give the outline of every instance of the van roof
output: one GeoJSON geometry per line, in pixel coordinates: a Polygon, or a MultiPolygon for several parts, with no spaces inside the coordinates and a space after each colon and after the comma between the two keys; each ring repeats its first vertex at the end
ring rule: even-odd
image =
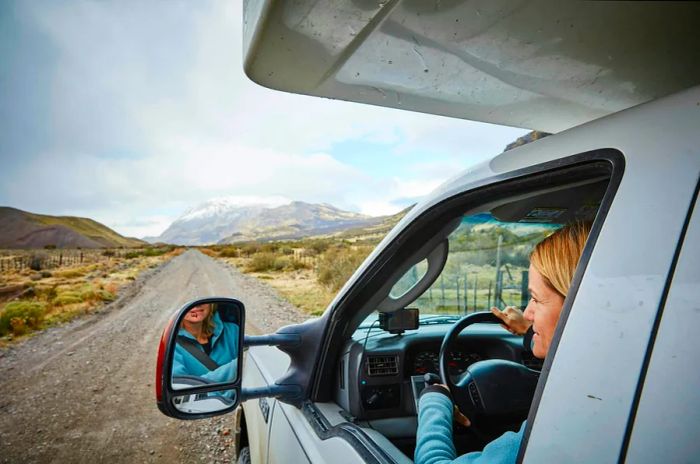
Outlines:
{"type": "Polygon", "coordinates": [[[244,65],[247,75],[260,85],[289,92],[332,98],[552,132],[556,132],[700,84],[700,4],[689,2],[565,2],[493,0],[483,1],[457,0],[356,0],[350,1],[272,0],[244,3],[244,65]]]}

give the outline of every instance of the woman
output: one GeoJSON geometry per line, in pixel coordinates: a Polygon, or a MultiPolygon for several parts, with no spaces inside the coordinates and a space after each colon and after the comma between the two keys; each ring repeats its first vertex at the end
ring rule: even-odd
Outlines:
{"type": "Polygon", "coordinates": [[[239,336],[239,332],[237,324],[223,322],[211,303],[197,305],[191,308],[183,318],[178,334],[178,342],[175,347],[172,376],[195,376],[212,383],[232,382],[236,380],[239,336]]]}
{"type": "MultiPolygon", "coordinates": [[[[523,333],[531,325],[533,329],[533,354],[542,360],[548,352],[562,307],[587,238],[590,232],[590,224],[577,223],[562,228],[536,245],[530,257],[529,278],[529,289],[531,297],[523,315],[525,322],[519,316],[518,312],[507,310],[500,317],[513,333],[523,333]]],[[[457,464],[500,463],[515,463],[525,427],[525,421],[518,432],[508,432],[487,445],[482,452],[471,452],[457,458],[452,438],[453,405],[449,390],[443,385],[433,385],[424,389],[420,397],[417,440],[414,461],[418,464],[444,464],[452,462],[457,464]]]]}

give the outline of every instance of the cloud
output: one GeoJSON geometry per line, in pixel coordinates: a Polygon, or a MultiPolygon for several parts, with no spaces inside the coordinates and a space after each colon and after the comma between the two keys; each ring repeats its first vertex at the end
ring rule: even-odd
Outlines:
{"type": "Polygon", "coordinates": [[[374,214],[392,214],[427,192],[450,175],[502,150],[504,145],[525,131],[385,108],[284,93],[263,88],[249,81],[242,70],[241,5],[237,2],[91,2],[78,0],[69,2],[17,2],[0,6],[0,48],[7,57],[0,65],[0,114],[8,123],[0,126],[0,203],[47,214],[74,214],[92,217],[127,235],[156,235],[185,210],[210,198],[225,196],[281,196],[295,200],[330,203],[343,208],[374,214]],[[334,154],[333,147],[346,140],[385,146],[375,161],[363,164],[334,154]]]}

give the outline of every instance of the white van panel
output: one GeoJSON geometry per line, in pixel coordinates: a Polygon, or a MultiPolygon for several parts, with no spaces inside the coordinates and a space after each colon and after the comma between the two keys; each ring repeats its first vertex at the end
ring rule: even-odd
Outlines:
{"type": "Polygon", "coordinates": [[[665,462],[684,463],[697,462],[700,458],[700,441],[698,437],[700,426],[700,369],[697,362],[700,351],[700,338],[697,331],[700,326],[700,234],[700,207],[697,200],[677,265],[659,327],[637,412],[626,460],[632,463],[654,463],[665,462]]]}
{"type": "Polygon", "coordinates": [[[352,446],[344,438],[332,437],[321,440],[313,429],[301,410],[293,406],[276,401],[276,409],[274,415],[273,434],[274,440],[270,442],[269,457],[268,463],[273,464],[277,463],[282,464],[301,462],[344,464],[356,464],[365,462],[352,446]],[[294,428],[289,424],[294,424],[294,428]]]}
{"type": "Polygon", "coordinates": [[[560,142],[584,137],[599,144],[599,148],[614,147],[622,150],[626,159],[625,173],[596,243],[565,325],[552,363],[535,417],[530,423],[531,430],[523,462],[615,462],[619,458],[649,340],[667,277],[694,191],[700,169],[700,134],[696,127],[700,110],[696,103],[700,98],[698,88],[647,106],[646,111],[630,110],[557,136],[560,142]]]}

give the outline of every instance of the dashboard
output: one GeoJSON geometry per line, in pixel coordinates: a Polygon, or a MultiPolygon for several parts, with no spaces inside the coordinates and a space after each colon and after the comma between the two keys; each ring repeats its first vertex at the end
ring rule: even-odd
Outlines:
{"type": "MultiPolygon", "coordinates": [[[[423,385],[422,376],[427,373],[439,374],[439,353],[442,341],[451,324],[421,326],[418,330],[395,335],[378,330],[358,330],[355,336],[345,344],[342,356],[338,364],[338,374],[335,395],[336,402],[355,419],[374,421],[416,416],[416,398],[423,385]]],[[[471,364],[485,359],[503,359],[521,363],[533,369],[541,368],[541,362],[523,349],[522,338],[511,334],[497,324],[475,324],[460,334],[453,352],[449,354],[449,373],[455,380],[464,373],[471,364]]]]}
{"type": "MultiPolygon", "coordinates": [[[[431,348],[422,348],[418,351],[407,355],[407,360],[408,374],[413,375],[423,375],[427,373],[439,374],[439,349],[431,348]]],[[[448,354],[448,358],[449,374],[456,377],[464,373],[470,365],[485,358],[478,352],[454,351],[448,354]]]]}

